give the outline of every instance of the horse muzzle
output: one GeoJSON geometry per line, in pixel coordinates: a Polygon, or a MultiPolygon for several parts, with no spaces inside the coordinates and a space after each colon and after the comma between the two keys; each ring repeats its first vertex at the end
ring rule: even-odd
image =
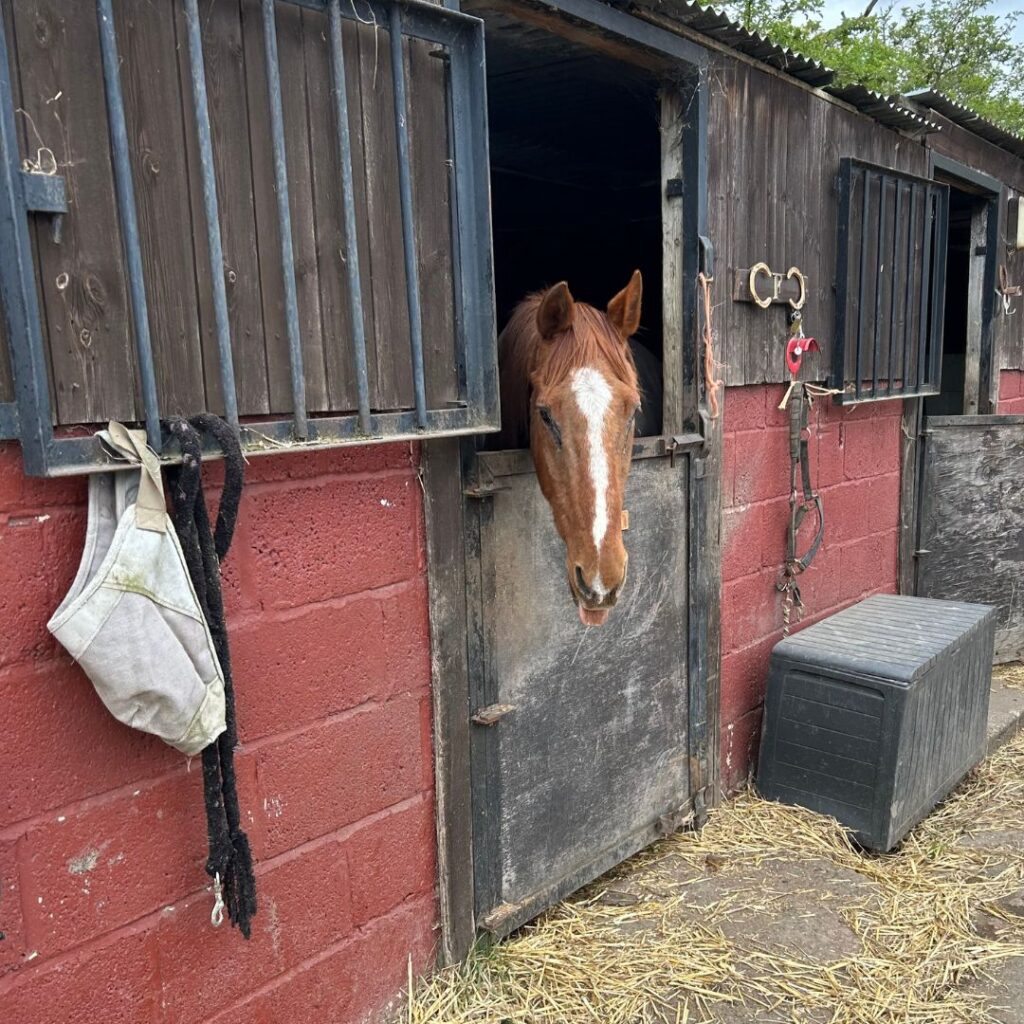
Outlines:
{"type": "Polygon", "coordinates": [[[578,611],[581,623],[587,626],[602,625],[606,622],[609,612],[616,604],[625,580],[625,566],[621,578],[615,586],[606,591],[599,591],[587,583],[585,575],[581,567],[576,565],[570,577],[570,590],[578,611]]]}

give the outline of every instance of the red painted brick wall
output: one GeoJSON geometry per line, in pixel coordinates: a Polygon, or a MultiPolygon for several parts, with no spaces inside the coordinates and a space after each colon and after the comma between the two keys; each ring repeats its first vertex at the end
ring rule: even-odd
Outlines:
{"type": "MultiPolygon", "coordinates": [[[[723,784],[730,787],[742,782],[756,757],[769,652],[782,635],[783,604],[776,587],[785,560],[789,484],[788,413],[776,409],[785,391],[782,386],[746,386],[727,390],[724,427],[721,748],[723,784]]],[[[842,409],[829,399],[819,400],[810,414],[812,481],[823,497],[827,527],[821,550],[800,581],[805,608],[803,626],[870,594],[897,590],[901,401],[882,402],[842,409]]],[[[801,551],[806,550],[816,525],[809,516],[801,533],[801,551]]]]}
{"type": "Polygon", "coordinates": [[[1003,370],[1000,375],[999,401],[998,410],[999,414],[1024,414],[1024,372],[1016,370],[1003,370]]]}
{"type": "Polygon", "coordinates": [[[24,478],[16,445],[0,446],[0,901],[0,1020],[14,1024],[280,1024],[287,1020],[348,1024],[381,1007],[403,986],[410,953],[418,970],[430,963],[436,917],[429,690],[430,668],[422,506],[414,453],[401,446],[252,459],[234,544],[224,568],[242,745],[236,760],[246,827],[256,855],[260,908],[249,944],[233,929],[211,930],[200,767],[157,740],[120,725],[106,712],[86,679],[46,632],[45,623],[72,580],[83,545],[86,489],[84,481],[39,481],[24,478]]]}

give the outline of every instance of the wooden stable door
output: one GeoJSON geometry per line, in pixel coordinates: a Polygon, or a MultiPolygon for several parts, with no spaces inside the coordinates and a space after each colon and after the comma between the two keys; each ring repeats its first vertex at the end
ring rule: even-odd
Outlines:
{"type": "Polygon", "coordinates": [[[1024,416],[986,415],[981,416],[928,416],[924,421],[918,545],[916,553],[916,593],[921,596],[992,604],[998,608],[995,656],[1000,663],[1024,658],[1024,416]]]}
{"type": "Polygon", "coordinates": [[[711,243],[707,238],[707,53],[687,40],[590,0],[573,0],[571,21],[559,14],[560,0],[543,16],[531,6],[480,0],[462,6],[486,21],[495,282],[501,324],[520,297],[547,281],[568,280],[578,300],[603,306],[641,266],[644,284],[641,343],[661,359],[662,393],[643,398],[661,433],[636,440],[627,492],[629,574],[620,600],[603,627],[584,628],[569,593],[565,551],[526,450],[487,451],[483,438],[425,446],[424,467],[430,571],[440,905],[443,959],[461,959],[480,932],[502,936],[640,849],[713,801],[717,776],[721,440],[720,420],[709,419],[698,347],[697,276],[712,273],[711,243]],[[605,119],[611,107],[633,134],[617,156],[605,146],[605,119]]]}
{"type": "Polygon", "coordinates": [[[569,892],[653,841],[690,799],[688,732],[688,497],[692,459],[686,450],[667,455],[663,439],[638,445],[627,490],[629,575],[623,597],[603,628],[585,628],[579,621],[566,581],[564,549],[526,452],[483,452],[472,455],[466,511],[467,550],[475,555],[468,580],[471,651],[471,753],[476,921],[491,934],[505,934],[569,892]]]}

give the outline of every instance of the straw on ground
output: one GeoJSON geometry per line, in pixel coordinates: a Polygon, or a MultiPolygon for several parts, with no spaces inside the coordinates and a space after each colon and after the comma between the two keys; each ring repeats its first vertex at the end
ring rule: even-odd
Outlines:
{"type": "Polygon", "coordinates": [[[639,855],[508,939],[423,982],[403,1010],[402,1019],[415,1024],[628,1024],[764,1021],[820,1022],[826,1024],[982,1024],[992,1018],[971,982],[1010,958],[1024,956],[1024,859],[1019,848],[1024,829],[1024,739],[1023,735],[990,758],[891,855],[872,855],[856,850],[836,821],[804,810],[768,803],[749,792],[717,809],[701,832],[681,832],[639,855]],[[750,884],[751,872],[777,865],[821,865],[852,881],[816,893],[849,927],[854,950],[833,960],[806,954],[732,923],[771,914],[774,903],[793,894],[750,884]],[[715,899],[694,911],[695,895],[713,874],[715,899]],[[721,885],[734,875],[738,885],[721,885]]]}

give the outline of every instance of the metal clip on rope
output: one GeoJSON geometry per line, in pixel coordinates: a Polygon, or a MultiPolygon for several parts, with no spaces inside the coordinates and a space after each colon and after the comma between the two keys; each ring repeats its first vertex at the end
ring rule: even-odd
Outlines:
{"type": "Polygon", "coordinates": [[[215,928],[219,927],[223,924],[225,905],[222,895],[222,886],[219,872],[214,877],[213,889],[214,895],[214,904],[211,914],[211,925],[215,928]]]}

